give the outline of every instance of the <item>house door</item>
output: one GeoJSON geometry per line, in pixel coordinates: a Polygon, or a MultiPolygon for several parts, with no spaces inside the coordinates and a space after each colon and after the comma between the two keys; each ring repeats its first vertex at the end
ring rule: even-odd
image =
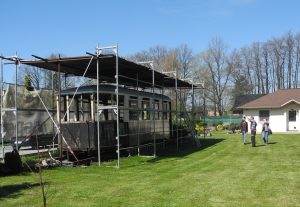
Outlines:
{"type": "Polygon", "coordinates": [[[292,109],[293,110],[289,110],[288,115],[288,129],[289,131],[296,130],[300,130],[298,129],[297,128],[297,111],[292,109]]]}

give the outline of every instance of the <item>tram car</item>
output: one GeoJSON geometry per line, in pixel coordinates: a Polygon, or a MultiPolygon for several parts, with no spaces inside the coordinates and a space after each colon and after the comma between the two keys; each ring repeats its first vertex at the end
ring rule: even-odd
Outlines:
{"type": "MultiPolygon", "coordinates": [[[[66,89],[61,92],[60,102],[57,98],[57,114],[59,110],[59,102],[61,114],[57,118],[61,120],[61,133],[66,142],[61,143],[65,150],[67,146],[66,143],[71,147],[73,151],[88,151],[97,150],[98,146],[97,119],[99,119],[99,125],[100,145],[101,151],[115,149],[117,142],[116,138],[117,126],[116,120],[117,116],[116,111],[108,106],[116,105],[116,97],[115,92],[116,86],[112,84],[99,84],[99,117],[97,117],[97,85],[81,86],[76,93],[76,88],[66,89]]],[[[119,86],[119,120],[120,148],[132,148],[153,143],[154,138],[157,142],[170,139],[171,113],[171,101],[169,97],[164,95],[128,88],[124,86],[119,86]]]]}

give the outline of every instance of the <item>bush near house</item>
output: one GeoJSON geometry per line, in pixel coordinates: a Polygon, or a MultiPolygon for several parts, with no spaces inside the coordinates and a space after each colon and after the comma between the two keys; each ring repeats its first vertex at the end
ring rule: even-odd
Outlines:
{"type": "Polygon", "coordinates": [[[202,121],[198,121],[195,126],[195,129],[198,135],[203,134],[205,129],[207,126],[207,124],[202,121]]]}
{"type": "Polygon", "coordinates": [[[219,131],[223,131],[225,129],[223,125],[222,124],[218,124],[216,127],[216,130],[219,131]]]}

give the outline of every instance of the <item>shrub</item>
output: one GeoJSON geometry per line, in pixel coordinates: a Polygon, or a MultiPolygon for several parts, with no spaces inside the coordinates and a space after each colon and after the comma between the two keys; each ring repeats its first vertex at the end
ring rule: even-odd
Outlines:
{"type": "Polygon", "coordinates": [[[224,130],[224,126],[222,124],[218,124],[216,128],[217,131],[221,131],[224,130]]]}
{"type": "Polygon", "coordinates": [[[199,134],[203,134],[204,132],[204,125],[202,125],[196,124],[195,129],[198,135],[199,134]]]}
{"type": "Polygon", "coordinates": [[[24,79],[24,83],[25,87],[28,91],[32,91],[33,89],[30,76],[29,75],[25,75],[24,79]]]}
{"type": "Polygon", "coordinates": [[[225,124],[223,125],[224,129],[225,130],[230,130],[230,124],[225,124]]]}
{"type": "Polygon", "coordinates": [[[197,134],[203,134],[206,126],[207,126],[207,123],[202,122],[204,121],[201,121],[197,122],[195,126],[195,131],[196,129],[197,134]]]}
{"type": "Polygon", "coordinates": [[[234,131],[239,129],[240,127],[240,125],[239,124],[231,123],[229,127],[230,130],[234,132],[234,131]]]}
{"type": "Polygon", "coordinates": [[[240,129],[240,125],[236,123],[231,123],[229,126],[228,130],[232,133],[235,133],[239,131],[240,129]]]}

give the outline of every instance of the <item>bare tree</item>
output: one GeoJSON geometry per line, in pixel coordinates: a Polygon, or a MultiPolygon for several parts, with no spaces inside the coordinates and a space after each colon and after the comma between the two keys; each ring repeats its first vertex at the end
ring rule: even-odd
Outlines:
{"type": "Polygon", "coordinates": [[[294,79],[294,84],[293,82],[294,88],[297,88],[299,85],[299,75],[300,59],[300,34],[299,34],[295,36],[295,59],[294,63],[295,62],[294,79]]]}
{"type": "Polygon", "coordinates": [[[223,107],[222,102],[223,94],[227,86],[228,82],[230,76],[234,66],[233,62],[228,61],[228,57],[226,55],[226,47],[222,40],[218,38],[214,38],[210,43],[208,49],[204,52],[202,57],[204,63],[210,72],[211,88],[213,98],[212,99],[214,102],[219,115],[223,115],[223,107]]]}
{"type": "Polygon", "coordinates": [[[299,87],[300,49],[300,33],[296,34],[289,32],[284,35],[264,42],[255,42],[238,50],[230,52],[221,39],[217,38],[212,39],[207,49],[199,54],[194,55],[191,49],[185,44],[175,48],[169,48],[162,46],[156,46],[140,52],[130,57],[130,59],[137,61],[153,60],[155,68],[160,71],[178,71],[178,77],[182,79],[192,79],[197,82],[204,82],[206,87],[207,97],[215,114],[222,114],[228,101],[224,99],[230,94],[234,97],[239,94],[269,93],[284,88],[295,88],[299,87]]]}
{"type": "Polygon", "coordinates": [[[192,50],[185,44],[183,44],[175,49],[177,54],[177,60],[179,64],[179,74],[180,78],[185,79],[190,78],[190,77],[192,73],[192,69],[193,59],[194,59],[192,50]]]}
{"type": "Polygon", "coordinates": [[[269,93],[270,89],[270,75],[269,70],[270,72],[269,65],[269,52],[268,45],[266,42],[262,47],[263,65],[264,72],[265,74],[265,81],[264,79],[265,87],[265,91],[263,92],[268,93],[269,93]]]}
{"type": "MultiPolygon", "coordinates": [[[[245,71],[245,78],[246,76],[250,83],[250,85],[254,86],[255,85],[254,82],[255,78],[253,78],[252,71],[253,70],[252,63],[252,52],[250,48],[246,47],[245,47],[240,50],[242,62],[242,66],[245,71]]],[[[254,93],[255,87],[252,87],[252,93],[254,93]]]]}
{"type": "Polygon", "coordinates": [[[287,63],[287,88],[291,88],[292,86],[292,74],[293,64],[294,46],[294,42],[295,42],[293,34],[290,32],[288,32],[285,38],[286,45],[287,63]]]}
{"type": "Polygon", "coordinates": [[[256,77],[257,83],[257,93],[264,93],[264,88],[263,84],[262,71],[261,54],[261,50],[260,43],[258,42],[254,42],[252,46],[253,54],[253,59],[256,77]]]}
{"type": "Polygon", "coordinates": [[[164,61],[169,52],[169,51],[166,47],[157,45],[146,50],[144,50],[140,52],[138,52],[128,57],[126,57],[130,60],[137,62],[149,61],[153,61],[154,63],[154,69],[158,71],[163,71],[164,69],[164,61]]]}
{"type": "Polygon", "coordinates": [[[248,74],[248,70],[244,70],[246,69],[243,67],[244,62],[241,54],[240,51],[235,51],[231,57],[232,60],[231,61],[233,65],[232,69],[232,73],[231,75],[232,77],[233,87],[231,92],[232,96],[232,100],[241,95],[250,94],[252,93],[253,87],[250,82],[251,76],[249,79],[248,74]]]}
{"type": "Polygon", "coordinates": [[[284,81],[285,78],[284,67],[285,62],[286,54],[284,43],[284,40],[281,38],[276,38],[271,41],[271,49],[272,53],[271,59],[272,59],[275,72],[275,76],[276,80],[274,80],[276,83],[276,88],[279,89],[285,88],[284,81]]]}
{"type": "Polygon", "coordinates": [[[31,66],[24,66],[20,68],[18,72],[18,76],[17,79],[19,84],[24,84],[24,78],[27,76],[29,76],[31,80],[31,83],[34,88],[39,89],[43,87],[45,82],[44,79],[44,75],[45,71],[35,67],[31,66]]]}

